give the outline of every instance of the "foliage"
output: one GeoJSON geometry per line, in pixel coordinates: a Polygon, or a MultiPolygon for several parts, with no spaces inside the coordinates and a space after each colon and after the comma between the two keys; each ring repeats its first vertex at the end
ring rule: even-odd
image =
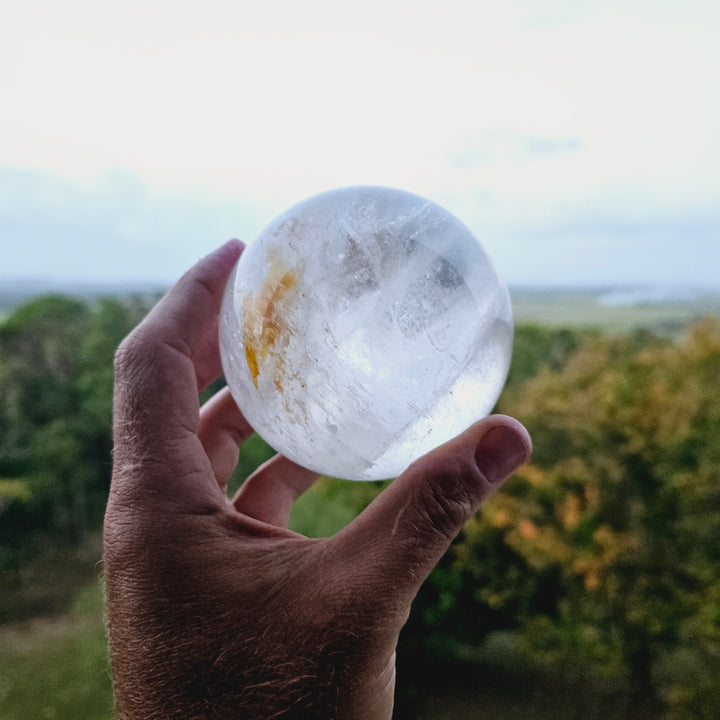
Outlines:
{"type": "Polygon", "coordinates": [[[18,632],[10,633],[0,642],[0,720],[23,720],[27,718],[46,718],[54,720],[108,720],[112,718],[112,696],[106,637],[104,629],[101,590],[98,582],[94,581],[79,594],[73,611],[50,624],[40,620],[18,632]]]}
{"type": "Polygon", "coordinates": [[[708,320],[697,325],[682,342],[672,343],[645,335],[616,338],[602,336],[586,339],[559,369],[542,368],[531,381],[506,393],[499,409],[522,418],[534,436],[534,461],[487,504],[482,515],[472,520],[432,578],[418,605],[424,625],[464,642],[478,642],[491,631],[506,628],[520,630],[533,657],[546,661],[584,663],[598,673],[628,677],[638,703],[652,697],[672,717],[715,717],[720,701],[716,679],[720,673],[720,397],[720,323],[708,320]]]}
{"type": "Polygon", "coordinates": [[[26,501],[30,499],[30,490],[27,482],[21,479],[0,479],[0,512],[2,509],[3,501],[15,500],[26,501]]]}
{"type": "Polygon", "coordinates": [[[50,296],[34,300],[16,310],[0,327],[0,475],[3,479],[0,498],[0,571],[18,571],[27,555],[40,543],[52,538],[54,542],[78,541],[99,524],[105,502],[110,470],[112,388],[112,360],[116,346],[147,310],[141,303],[105,299],[93,305],[69,298],[50,296]]]}
{"type": "Polygon", "coordinates": [[[295,502],[290,520],[291,529],[311,537],[329,537],[341,529],[357,516],[388,483],[384,481],[372,482],[350,482],[322,476],[308,491],[295,502]]]}
{"type": "Polygon", "coordinates": [[[562,368],[570,355],[578,345],[589,338],[598,336],[598,332],[591,330],[572,330],[565,328],[553,328],[535,325],[519,325],[515,331],[512,359],[507,384],[507,389],[520,386],[535,376],[544,367],[554,370],[562,368]]]}
{"type": "MultiPolygon", "coordinates": [[[[628,690],[629,716],[639,717],[638,707],[654,703],[655,715],[670,718],[717,717],[720,706],[720,538],[720,322],[705,319],[678,342],[641,332],[615,337],[597,332],[527,326],[517,327],[510,379],[497,409],[519,417],[530,429],[535,445],[533,461],[498,492],[468,524],[420,592],[398,651],[408,659],[439,652],[469,661],[503,637],[515,660],[552,667],[569,679],[581,672],[628,690]]],[[[20,307],[0,325],[0,574],[14,609],[0,607],[0,619],[49,608],[47,596],[27,603],[17,584],[38,582],[31,570],[39,547],[50,545],[54,564],[69,544],[86,543],[100,525],[110,474],[112,381],[112,357],[119,342],[148,309],[141,302],[110,299],[92,303],[47,296],[20,307]]],[[[358,514],[383,487],[383,483],[351,483],[323,478],[296,503],[290,523],[294,530],[316,536],[330,535],[358,514]]],[[[231,492],[273,452],[258,436],[245,442],[231,492]]],[[[76,645],[59,646],[52,662],[62,664],[67,653],[99,658],[101,639],[80,634],[76,645]]],[[[17,656],[18,667],[50,676],[51,672],[17,656]]],[[[30,715],[49,718],[52,711],[37,706],[30,715]]],[[[0,695],[11,691],[0,680],[0,695]]],[[[222,386],[220,379],[203,397],[222,386]]]]}

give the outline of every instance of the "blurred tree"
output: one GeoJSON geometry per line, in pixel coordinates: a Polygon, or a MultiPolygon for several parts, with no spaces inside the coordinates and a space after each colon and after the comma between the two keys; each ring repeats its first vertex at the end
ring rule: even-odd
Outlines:
{"type": "Polygon", "coordinates": [[[113,354],[120,341],[148,310],[142,301],[102,300],[93,305],[65,297],[48,296],[33,300],[17,309],[0,327],[0,454],[0,476],[22,482],[25,493],[5,498],[0,509],[0,543],[5,565],[18,567],[24,549],[32,551],[35,538],[52,536],[56,541],[81,539],[88,530],[98,526],[102,516],[110,472],[113,354]]]}
{"type": "Polygon", "coordinates": [[[0,466],[27,452],[34,430],[60,416],[75,414],[79,405],[74,386],[79,366],[77,351],[86,326],[89,312],[85,303],[67,298],[51,296],[34,300],[16,310],[0,327],[0,397],[4,398],[0,412],[0,466]]]}
{"type": "Polygon", "coordinates": [[[566,345],[557,362],[547,360],[549,333],[521,332],[521,356],[514,362],[515,372],[533,378],[509,383],[498,409],[521,418],[531,431],[535,447],[533,461],[486,504],[481,514],[471,520],[418,595],[403,641],[414,656],[431,642],[457,657],[468,657],[492,631],[511,630],[537,662],[552,662],[572,674],[582,668],[619,679],[629,691],[630,716],[639,717],[640,707],[662,707],[667,718],[717,717],[720,703],[720,515],[720,322],[707,320],[698,325],[677,344],[642,333],[617,338],[593,334],[566,345]]]}
{"type": "Polygon", "coordinates": [[[557,370],[563,367],[572,351],[587,339],[599,335],[598,331],[548,327],[524,324],[515,327],[512,359],[506,388],[518,387],[533,377],[543,368],[557,370]]]}
{"type": "Polygon", "coordinates": [[[527,638],[537,652],[572,651],[606,672],[627,672],[639,700],[654,696],[679,712],[691,709],[711,717],[719,705],[705,707],[711,678],[718,676],[720,643],[720,454],[717,441],[720,425],[720,325],[717,321],[707,320],[697,325],[680,344],[637,335],[626,338],[597,338],[581,345],[561,371],[544,370],[520,392],[510,393],[501,409],[524,418],[535,440],[534,463],[488,505],[489,524],[503,529],[505,543],[532,568],[539,583],[549,575],[556,579],[545,588],[547,611],[524,622],[527,638]],[[670,656],[706,670],[680,683],[668,671],[670,656]]]}
{"type": "MultiPolygon", "coordinates": [[[[518,327],[509,382],[497,409],[520,417],[532,431],[535,448],[533,460],[470,521],[418,595],[399,652],[420,656],[423,647],[453,646],[460,654],[500,629],[516,634],[536,659],[562,661],[628,679],[639,701],[654,696],[673,718],[718,717],[720,703],[720,509],[720,323],[706,319],[676,344],[641,332],[625,337],[532,327],[518,327]]],[[[45,297],[19,308],[0,327],[0,570],[17,569],[34,538],[51,537],[54,542],[75,541],[100,524],[110,472],[113,357],[117,345],[148,309],[143,301],[102,300],[91,305],[67,298],[45,297]]],[[[291,521],[294,528],[311,535],[329,535],[356,515],[383,486],[323,479],[298,502],[291,521]]],[[[233,489],[273,452],[257,435],[246,442],[232,485],[233,489]]],[[[203,397],[223,386],[220,379],[203,397]]]]}

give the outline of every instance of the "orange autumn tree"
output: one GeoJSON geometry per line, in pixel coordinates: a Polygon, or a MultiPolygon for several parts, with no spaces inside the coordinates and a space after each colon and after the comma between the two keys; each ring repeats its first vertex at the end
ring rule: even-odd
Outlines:
{"type": "Polygon", "coordinates": [[[537,573],[556,577],[555,598],[545,600],[551,611],[528,618],[523,628],[536,651],[573,651],[604,671],[627,674],[638,695],[657,697],[673,708],[720,709],[720,696],[716,683],[720,645],[720,323],[705,319],[677,344],[640,334],[629,338],[598,338],[583,344],[561,371],[543,371],[525,387],[506,398],[502,409],[525,420],[536,440],[534,462],[489,506],[485,521],[502,530],[504,542],[537,573]]]}
{"type": "Polygon", "coordinates": [[[641,333],[626,337],[587,335],[560,365],[546,365],[526,383],[509,385],[499,409],[520,418],[531,430],[535,447],[533,461],[487,503],[482,514],[470,522],[419,599],[417,610],[426,628],[476,645],[492,630],[511,629],[538,661],[553,660],[623,679],[639,704],[658,703],[673,717],[717,717],[720,709],[720,575],[720,322],[704,319],[677,343],[641,333]]]}

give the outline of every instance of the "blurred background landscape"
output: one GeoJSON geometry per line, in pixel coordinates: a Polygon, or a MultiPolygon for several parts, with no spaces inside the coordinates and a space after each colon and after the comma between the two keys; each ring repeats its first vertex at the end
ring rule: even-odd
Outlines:
{"type": "MultiPolygon", "coordinates": [[[[0,587],[0,720],[111,720],[112,703],[103,615],[100,533],[111,468],[112,357],[119,342],[174,280],[198,258],[232,236],[249,241],[280,211],[314,193],[348,184],[395,186],[428,197],[454,213],[478,236],[512,290],[516,327],[513,365],[497,410],[520,417],[534,435],[534,458],[470,521],[418,596],[399,648],[397,720],[580,718],[689,720],[720,717],[720,265],[720,5],[714,0],[399,0],[267,2],[130,0],[118,6],[88,0],[27,0],[2,10],[0,24],[0,587]]],[[[291,526],[308,535],[330,535],[353,518],[384,485],[322,479],[296,504],[291,526]]],[[[272,452],[255,437],[244,447],[235,485],[272,452]]]]}
{"type": "MultiPolygon", "coordinates": [[[[600,303],[593,292],[519,291],[515,294],[517,328],[511,374],[497,409],[521,417],[535,438],[534,458],[469,523],[421,591],[399,647],[398,718],[711,718],[720,712],[720,448],[720,304],[718,296],[632,305],[600,303]]],[[[113,349],[155,300],[150,295],[85,296],[38,295],[6,311],[0,329],[0,620],[0,718],[111,719],[111,691],[103,622],[100,526],[110,475],[112,366],[113,349]]],[[[312,536],[330,535],[352,519],[385,484],[321,479],[296,505],[290,527],[312,536]]],[[[243,449],[234,488],[273,452],[256,436],[243,449]]]]}

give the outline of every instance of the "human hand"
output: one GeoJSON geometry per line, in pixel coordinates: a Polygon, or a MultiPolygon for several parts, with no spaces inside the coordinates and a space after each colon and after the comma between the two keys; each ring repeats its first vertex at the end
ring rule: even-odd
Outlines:
{"type": "Polygon", "coordinates": [[[200,409],[197,394],[221,373],[217,335],[218,317],[224,287],[242,246],[232,241],[208,256],[188,272],[122,344],[117,353],[114,422],[115,443],[113,476],[105,523],[105,569],[110,647],[118,720],[190,720],[256,718],[390,719],[392,713],[396,643],[416,592],[462,526],[484,501],[530,454],[530,439],[520,423],[498,415],[478,422],[460,436],[415,462],[348,526],[330,539],[310,539],[286,529],[293,502],[317,477],[279,455],[258,469],[230,500],[226,484],[238,460],[238,447],[253,432],[225,388],[200,409]]]}

